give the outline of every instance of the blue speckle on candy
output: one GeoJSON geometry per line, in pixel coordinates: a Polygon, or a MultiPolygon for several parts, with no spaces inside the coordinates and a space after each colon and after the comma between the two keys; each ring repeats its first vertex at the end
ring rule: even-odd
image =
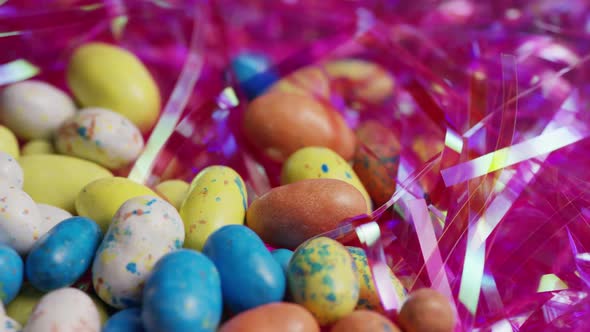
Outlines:
{"type": "Polygon", "coordinates": [[[321,167],[321,169],[323,173],[327,173],[329,170],[328,166],[326,164],[322,164],[321,167]]]}
{"type": "Polygon", "coordinates": [[[137,272],[137,268],[136,263],[132,262],[126,265],[126,270],[134,274],[138,274],[137,272]]]}

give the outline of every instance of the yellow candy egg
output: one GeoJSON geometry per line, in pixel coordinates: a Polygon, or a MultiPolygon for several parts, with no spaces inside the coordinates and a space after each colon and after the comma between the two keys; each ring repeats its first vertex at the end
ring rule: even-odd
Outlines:
{"type": "Polygon", "coordinates": [[[361,192],[367,203],[370,211],[372,207],[371,198],[356,174],[348,163],[339,155],[330,149],[323,147],[305,147],[292,154],[286,161],[283,166],[281,173],[281,180],[282,184],[287,184],[306,179],[325,178],[337,179],[348,183],[352,185],[361,192]]]}
{"type": "MultiPolygon", "coordinates": [[[[357,305],[357,309],[364,309],[373,310],[381,312],[384,312],[373,278],[372,272],[368,263],[366,255],[363,249],[355,247],[346,247],[352,257],[357,270],[360,284],[360,289],[359,300],[357,305]]],[[[407,293],[401,281],[389,269],[389,276],[399,299],[406,299],[407,293]]]]}
{"type": "Polygon", "coordinates": [[[58,155],[41,154],[21,156],[18,161],[22,168],[24,173],[24,191],[30,195],[35,202],[51,205],[65,210],[74,214],[74,202],[80,191],[89,183],[95,180],[102,178],[112,177],[112,173],[106,169],[94,163],[73,157],[58,155]]]}
{"type": "Polygon", "coordinates": [[[125,49],[104,43],[88,43],[76,49],[71,57],[67,70],[67,79],[69,86],[77,100],[85,107],[101,107],[110,109],[123,115],[130,120],[144,133],[152,128],[159,114],[161,98],[157,85],[148,70],[136,56],[125,49]]]}
{"type": "Polygon", "coordinates": [[[201,250],[209,235],[223,226],[231,224],[243,224],[247,207],[247,195],[245,185],[241,177],[231,168],[224,166],[211,166],[202,170],[193,180],[190,187],[190,192],[183,202],[179,211],[185,225],[186,232],[185,247],[197,250],[201,250]]]}
{"type": "Polygon", "coordinates": [[[187,182],[180,180],[169,180],[161,183],[157,185],[154,189],[158,195],[166,200],[174,206],[178,211],[182,203],[189,191],[189,186],[190,186],[187,182]]]}
{"type": "Polygon", "coordinates": [[[114,215],[123,203],[132,198],[142,196],[157,196],[150,188],[126,178],[118,177],[110,177],[97,180],[87,184],[79,193],[75,201],[75,205],[78,215],[87,217],[97,222],[104,234],[108,228],[114,215]]]}
{"type": "Polygon", "coordinates": [[[294,253],[289,263],[287,275],[291,293],[296,303],[302,305],[312,313],[321,325],[329,325],[350,314],[356,306],[359,296],[359,282],[351,256],[344,246],[334,240],[324,237],[319,237],[303,243],[294,253]]]}
{"type": "Polygon", "coordinates": [[[33,287],[25,283],[22,287],[19,293],[14,300],[9,303],[6,308],[6,314],[20,324],[25,325],[34,308],[43,296],[45,293],[41,292],[37,290],[33,287]]]}
{"type": "Polygon", "coordinates": [[[32,140],[25,144],[22,148],[21,155],[45,154],[54,154],[55,150],[52,143],[46,140],[32,140]]]}
{"type": "Polygon", "coordinates": [[[19,157],[19,148],[17,139],[13,132],[8,129],[7,127],[0,125],[0,151],[5,152],[11,155],[12,157],[17,158],[19,157]]]}
{"type": "Polygon", "coordinates": [[[98,297],[94,295],[90,295],[90,297],[95,305],[98,311],[100,317],[101,325],[105,323],[108,319],[109,317],[108,310],[108,306],[98,297]]]}
{"type": "Polygon", "coordinates": [[[372,102],[381,102],[391,96],[395,85],[392,76],[382,67],[375,63],[358,59],[345,59],[327,62],[324,66],[325,71],[332,80],[347,80],[350,88],[345,89],[340,93],[347,93],[346,97],[351,100],[362,100],[372,102]]]}

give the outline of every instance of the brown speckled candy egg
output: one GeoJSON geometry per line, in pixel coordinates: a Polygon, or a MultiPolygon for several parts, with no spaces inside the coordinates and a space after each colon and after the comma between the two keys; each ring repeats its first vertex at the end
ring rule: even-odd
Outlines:
{"type": "Polygon", "coordinates": [[[447,298],[432,289],[425,288],[413,292],[408,299],[403,305],[398,318],[398,323],[405,332],[452,332],[455,325],[455,319],[454,312],[447,298]]]}
{"type": "Polygon", "coordinates": [[[286,332],[320,332],[319,326],[312,314],[303,307],[297,304],[280,302],[268,304],[246,311],[236,316],[220,327],[219,332],[273,332],[277,331],[286,332]]]}
{"type": "Polygon", "coordinates": [[[356,141],[354,134],[347,126],[341,115],[328,106],[322,104],[311,96],[290,93],[274,92],[269,92],[257,98],[249,105],[244,118],[244,128],[245,134],[249,141],[264,152],[266,156],[277,161],[283,161],[292,153],[301,148],[308,146],[322,146],[330,148],[347,160],[353,157],[356,141]]]}
{"type": "Polygon", "coordinates": [[[340,320],[332,326],[331,332],[401,332],[401,330],[388,319],[382,315],[373,311],[367,310],[357,310],[340,320]]]}
{"type": "Polygon", "coordinates": [[[247,211],[246,217],[247,225],[251,228],[266,242],[277,247],[293,249],[306,240],[314,236],[333,229],[343,220],[355,216],[365,214],[367,210],[366,202],[362,194],[353,186],[341,180],[321,178],[323,179],[309,179],[278,187],[273,189],[253,202],[247,211]]]}

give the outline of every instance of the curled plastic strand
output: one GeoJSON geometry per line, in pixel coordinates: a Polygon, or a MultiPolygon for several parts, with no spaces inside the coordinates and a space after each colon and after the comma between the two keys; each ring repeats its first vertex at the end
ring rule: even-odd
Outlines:
{"type": "Polygon", "coordinates": [[[190,47],[186,60],[179,77],[179,80],[163,110],[162,114],[153,131],[148,141],[144,150],[137,160],[128,176],[131,180],[149,185],[154,184],[158,179],[150,176],[156,159],[161,150],[174,130],[195,86],[196,82],[200,75],[203,65],[203,53],[201,35],[201,29],[202,15],[196,7],[193,22],[194,26],[193,29],[190,47]]]}

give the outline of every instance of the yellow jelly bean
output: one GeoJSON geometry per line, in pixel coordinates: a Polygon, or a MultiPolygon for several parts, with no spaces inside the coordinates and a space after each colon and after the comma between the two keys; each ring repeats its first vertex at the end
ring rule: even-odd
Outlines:
{"type": "Polygon", "coordinates": [[[81,46],[74,51],[67,68],[67,78],[69,86],[78,101],[85,107],[101,107],[110,109],[123,115],[133,122],[143,133],[148,132],[154,124],[159,114],[161,98],[158,87],[148,70],[136,56],[125,49],[104,43],[90,43],[81,46]]]}
{"type": "Polygon", "coordinates": [[[166,200],[171,204],[178,210],[179,210],[182,203],[189,191],[189,185],[187,182],[180,180],[169,180],[161,183],[157,185],[154,189],[157,194],[166,200]]]}
{"type": "Polygon", "coordinates": [[[221,227],[230,224],[243,224],[247,207],[247,195],[243,179],[232,169],[225,166],[211,166],[202,170],[192,181],[190,192],[183,202],[179,211],[185,225],[186,234],[185,241],[185,247],[197,250],[201,250],[209,235],[221,227]]]}
{"type": "Polygon", "coordinates": [[[7,127],[0,125],[0,151],[5,152],[11,155],[12,157],[17,158],[19,157],[19,147],[17,139],[13,132],[8,129],[7,127]]]}
{"type": "Polygon", "coordinates": [[[95,180],[102,178],[112,177],[112,173],[106,169],[98,165],[88,161],[68,156],[43,154],[21,156],[18,161],[24,172],[24,191],[32,197],[35,202],[51,205],[65,210],[74,214],[74,202],[80,191],[89,183],[95,180]]]}
{"type": "Polygon", "coordinates": [[[54,154],[55,150],[53,144],[46,140],[32,140],[27,143],[23,146],[21,151],[22,155],[45,154],[54,154]]]}
{"type": "Polygon", "coordinates": [[[330,149],[323,147],[305,147],[292,154],[286,161],[283,166],[281,174],[281,180],[282,184],[287,184],[307,179],[326,178],[341,180],[350,184],[360,191],[365,199],[370,211],[372,206],[371,198],[360,180],[350,165],[339,155],[330,149]]]}
{"type": "Polygon", "coordinates": [[[101,228],[105,234],[113,217],[122,204],[128,200],[135,197],[148,195],[153,196],[157,196],[150,188],[126,178],[118,177],[112,177],[97,180],[87,184],[80,192],[75,201],[75,207],[78,215],[87,217],[95,221],[101,228]]]}

